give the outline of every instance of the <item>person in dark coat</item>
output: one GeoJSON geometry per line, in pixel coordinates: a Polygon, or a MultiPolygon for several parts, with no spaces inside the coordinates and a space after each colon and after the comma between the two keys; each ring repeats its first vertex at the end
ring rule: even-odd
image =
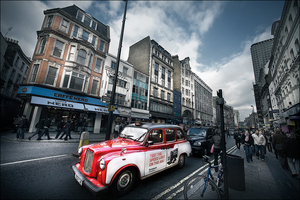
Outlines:
{"type": "Polygon", "coordinates": [[[300,144],[299,137],[297,138],[295,134],[287,134],[288,138],[289,139],[284,140],[282,147],[282,155],[286,157],[287,159],[288,166],[292,173],[292,177],[295,177],[300,178],[299,168],[300,164],[300,144]]]}
{"type": "Polygon", "coordinates": [[[280,161],[282,166],[284,167],[286,163],[285,164],[285,160],[282,155],[282,147],[283,143],[286,138],[287,137],[283,134],[281,132],[279,129],[276,129],[272,139],[272,144],[274,151],[275,149],[275,153],[277,160],[279,157],[279,161],[280,161]]]}
{"type": "Polygon", "coordinates": [[[44,132],[43,130],[42,134],[40,134],[38,138],[37,139],[37,140],[41,140],[42,136],[45,135],[46,135],[48,140],[49,140],[51,139],[49,134],[49,130],[51,123],[52,119],[48,117],[44,122],[44,132]]]}
{"type": "Polygon", "coordinates": [[[241,143],[243,144],[245,151],[246,156],[246,160],[248,163],[253,162],[252,155],[252,149],[254,145],[254,141],[250,134],[249,133],[247,129],[245,132],[246,133],[242,135],[241,139],[241,143]]]}
{"type": "Polygon", "coordinates": [[[58,121],[57,126],[57,131],[58,131],[55,137],[55,139],[57,139],[61,133],[65,131],[65,124],[63,119],[62,119],[58,121]]]}
{"type": "Polygon", "coordinates": [[[236,146],[239,150],[240,149],[241,139],[241,134],[237,131],[235,131],[234,135],[235,143],[236,141],[236,146]]]}
{"type": "MultiPolygon", "coordinates": [[[[218,165],[218,157],[222,149],[222,138],[220,134],[220,130],[216,130],[216,134],[211,138],[210,143],[212,145],[214,145],[213,153],[214,157],[214,165],[218,165]]],[[[218,168],[215,168],[216,173],[218,170],[218,168]]],[[[222,157],[221,159],[221,164],[222,162],[222,157]]]]}
{"type": "Polygon", "coordinates": [[[70,119],[68,119],[66,125],[64,133],[63,133],[59,139],[62,139],[65,134],[66,136],[65,135],[64,140],[68,140],[68,136],[71,140],[72,139],[71,136],[72,122],[72,120],[70,119]]]}
{"type": "Polygon", "coordinates": [[[36,132],[29,137],[28,136],[28,140],[32,140],[30,139],[36,135],[38,135],[38,139],[39,138],[41,134],[44,127],[44,123],[45,119],[41,118],[43,119],[40,119],[38,123],[37,123],[35,127],[36,127],[36,132]]]}
{"type": "Polygon", "coordinates": [[[22,115],[22,118],[18,125],[18,128],[16,137],[18,140],[20,136],[22,140],[23,138],[24,140],[24,135],[25,131],[29,126],[29,122],[27,118],[26,119],[26,115],[22,115]]]}

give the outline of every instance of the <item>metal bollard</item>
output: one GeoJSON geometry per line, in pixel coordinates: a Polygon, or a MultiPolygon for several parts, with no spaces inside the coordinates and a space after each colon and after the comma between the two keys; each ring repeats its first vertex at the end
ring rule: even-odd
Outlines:
{"type": "Polygon", "coordinates": [[[88,145],[89,144],[90,134],[88,131],[85,131],[81,133],[80,141],[79,144],[78,148],[79,148],[84,145],[88,145]]]}

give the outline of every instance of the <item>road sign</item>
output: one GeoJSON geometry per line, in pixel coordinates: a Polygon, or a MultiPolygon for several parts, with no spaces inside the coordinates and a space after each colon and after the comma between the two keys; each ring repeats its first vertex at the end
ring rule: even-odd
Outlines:
{"type": "Polygon", "coordinates": [[[115,106],[113,105],[108,105],[108,111],[113,111],[111,112],[115,111],[115,106]]]}

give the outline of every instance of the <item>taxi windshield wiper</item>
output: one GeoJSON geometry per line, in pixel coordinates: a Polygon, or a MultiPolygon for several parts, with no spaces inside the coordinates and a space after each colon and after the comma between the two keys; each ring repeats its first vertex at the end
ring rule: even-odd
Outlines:
{"type": "Polygon", "coordinates": [[[137,138],[133,140],[135,141],[138,141],[148,132],[143,133],[140,137],[137,138]]]}

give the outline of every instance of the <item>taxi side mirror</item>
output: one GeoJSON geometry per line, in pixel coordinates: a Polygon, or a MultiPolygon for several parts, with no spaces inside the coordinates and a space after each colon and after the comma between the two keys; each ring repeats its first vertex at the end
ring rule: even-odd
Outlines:
{"type": "Polygon", "coordinates": [[[155,143],[152,141],[147,141],[147,148],[149,145],[153,145],[155,143]]]}

